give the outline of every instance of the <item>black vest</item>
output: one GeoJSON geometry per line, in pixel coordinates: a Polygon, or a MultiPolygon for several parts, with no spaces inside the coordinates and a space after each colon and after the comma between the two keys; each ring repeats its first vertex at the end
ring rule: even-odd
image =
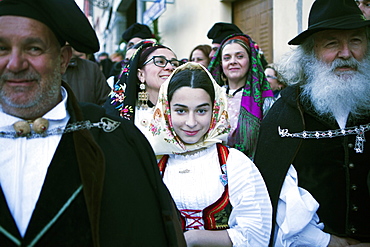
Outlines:
{"type": "MultiPolygon", "coordinates": [[[[262,121],[256,155],[254,161],[265,180],[274,209],[273,219],[275,218],[279,194],[289,166],[293,164],[298,174],[299,186],[308,190],[320,205],[318,215],[325,226],[324,231],[335,235],[357,239],[363,241],[370,241],[370,198],[367,178],[370,170],[370,142],[365,142],[363,153],[355,153],[354,148],[356,135],[319,139],[308,139],[285,137],[279,137],[278,128],[288,129],[291,134],[303,131],[323,131],[339,129],[336,123],[317,116],[312,112],[297,102],[299,89],[295,87],[287,87],[282,93],[282,97],[273,106],[264,120],[262,121]]],[[[347,127],[370,123],[370,119],[366,119],[359,122],[348,122],[347,127]]],[[[370,141],[370,133],[366,132],[365,138],[370,141]]]]}
{"type": "Polygon", "coordinates": [[[28,246],[33,242],[37,246],[92,246],[91,226],[90,225],[83,193],[81,189],[81,179],[79,174],[72,134],[63,135],[52,161],[49,167],[42,190],[26,232],[23,239],[20,235],[16,225],[7,206],[3,192],[1,189],[0,202],[0,227],[7,231],[7,234],[0,234],[0,246],[28,246]]]}

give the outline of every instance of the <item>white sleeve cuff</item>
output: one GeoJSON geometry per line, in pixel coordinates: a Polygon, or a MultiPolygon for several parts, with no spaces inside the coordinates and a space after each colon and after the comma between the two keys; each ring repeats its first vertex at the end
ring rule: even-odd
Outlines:
{"type": "Polygon", "coordinates": [[[330,235],[322,231],[324,227],[323,223],[319,223],[319,218],[316,213],[319,205],[309,192],[302,188],[298,187],[297,173],[293,166],[291,165],[285,179],[280,195],[278,205],[276,220],[276,225],[275,246],[322,246],[326,247],[330,240],[330,235]]]}
{"type": "Polygon", "coordinates": [[[244,246],[248,246],[247,244],[247,240],[240,231],[239,231],[235,229],[227,229],[228,234],[231,240],[232,240],[233,246],[234,247],[244,246]]]}

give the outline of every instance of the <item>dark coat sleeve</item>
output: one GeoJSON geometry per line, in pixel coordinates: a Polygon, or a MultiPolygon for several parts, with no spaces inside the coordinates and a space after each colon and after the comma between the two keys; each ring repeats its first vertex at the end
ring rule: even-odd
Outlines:
{"type": "Polygon", "coordinates": [[[100,234],[101,246],[185,246],[185,242],[176,208],[169,193],[160,176],[154,153],[149,143],[142,133],[131,123],[125,119],[115,118],[111,115],[110,118],[121,122],[120,127],[111,133],[106,133],[95,128],[94,136],[104,153],[106,166],[101,208],[100,223],[100,234]]]}
{"type": "MultiPolygon", "coordinates": [[[[261,124],[258,142],[254,162],[260,171],[266,184],[270,197],[273,208],[273,219],[276,218],[277,205],[280,193],[287,171],[292,163],[301,143],[301,139],[286,137],[281,137],[279,134],[278,127],[283,129],[288,128],[290,132],[299,132],[303,130],[303,124],[300,111],[293,104],[282,97],[277,101],[274,104],[267,115],[263,120],[261,124]]],[[[275,224],[274,223],[271,235],[271,240],[274,238],[274,228],[275,224]]]]}

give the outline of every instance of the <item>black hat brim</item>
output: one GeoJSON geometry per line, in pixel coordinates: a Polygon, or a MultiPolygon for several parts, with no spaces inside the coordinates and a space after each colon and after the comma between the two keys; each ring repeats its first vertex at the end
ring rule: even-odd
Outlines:
{"type": "Polygon", "coordinates": [[[305,31],[301,33],[287,43],[290,45],[299,45],[303,43],[308,37],[318,32],[326,30],[348,30],[362,28],[370,25],[370,20],[365,20],[365,18],[361,15],[352,15],[348,16],[326,20],[311,26],[305,31]]]}
{"type": "Polygon", "coordinates": [[[65,45],[66,41],[75,49],[80,52],[89,53],[93,53],[99,51],[100,46],[99,41],[94,30],[89,21],[74,0],[20,0],[16,1],[12,0],[0,0],[0,16],[19,16],[33,19],[43,23],[51,29],[62,46],[65,45]]]}

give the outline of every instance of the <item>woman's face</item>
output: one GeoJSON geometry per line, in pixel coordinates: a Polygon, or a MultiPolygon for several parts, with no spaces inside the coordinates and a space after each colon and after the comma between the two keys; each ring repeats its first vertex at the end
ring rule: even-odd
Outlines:
{"type": "Polygon", "coordinates": [[[240,44],[232,43],[225,46],[222,51],[222,67],[223,71],[229,82],[233,83],[233,82],[237,83],[242,80],[244,84],[249,67],[249,57],[247,52],[245,48],[243,48],[240,44]]]}
{"type": "Polygon", "coordinates": [[[276,90],[280,90],[281,88],[280,84],[279,84],[277,79],[276,77],[276,73],[274,69],[270,68],[266,68],[265,70],[265,74],[268,81],[272,90],[274,91],[276,90]]]}
{"type": "Polygon", "coordinates": [[[170,103],[171,119],[174,130],[179,138],[186,144],[194,144],[204,139],[204,135],[208,132],[212,117],[212,104],[210,96],[204,89],[185,87],[181,87],[174,92],[172,99],[170,103]]]}
{"type": "Polygon", "coordinates": [[[209,63],[209,59],[201,50],[197,49],[193,51],[190,61],[201,64],[206,68],[208,67],[209,63]]]}
{"type": "Polygon", "coordinates": [[[146,61],[152,59],[150,62],[143,66],[143,68],[138,70],[138,77],[141,82],[146,82],[146,91],[156,91],[158,92],[160,87],[168,77],[169,77],[176,67],[172,66],[171,63],[167,63],[165,67],[160,67],[154,64],[154,62],[152,58],[154,56],[162,56],[168,60],[177,59],[175,55],[171,50],[164,48],[159,48],[149,55],[146,61]]]}

